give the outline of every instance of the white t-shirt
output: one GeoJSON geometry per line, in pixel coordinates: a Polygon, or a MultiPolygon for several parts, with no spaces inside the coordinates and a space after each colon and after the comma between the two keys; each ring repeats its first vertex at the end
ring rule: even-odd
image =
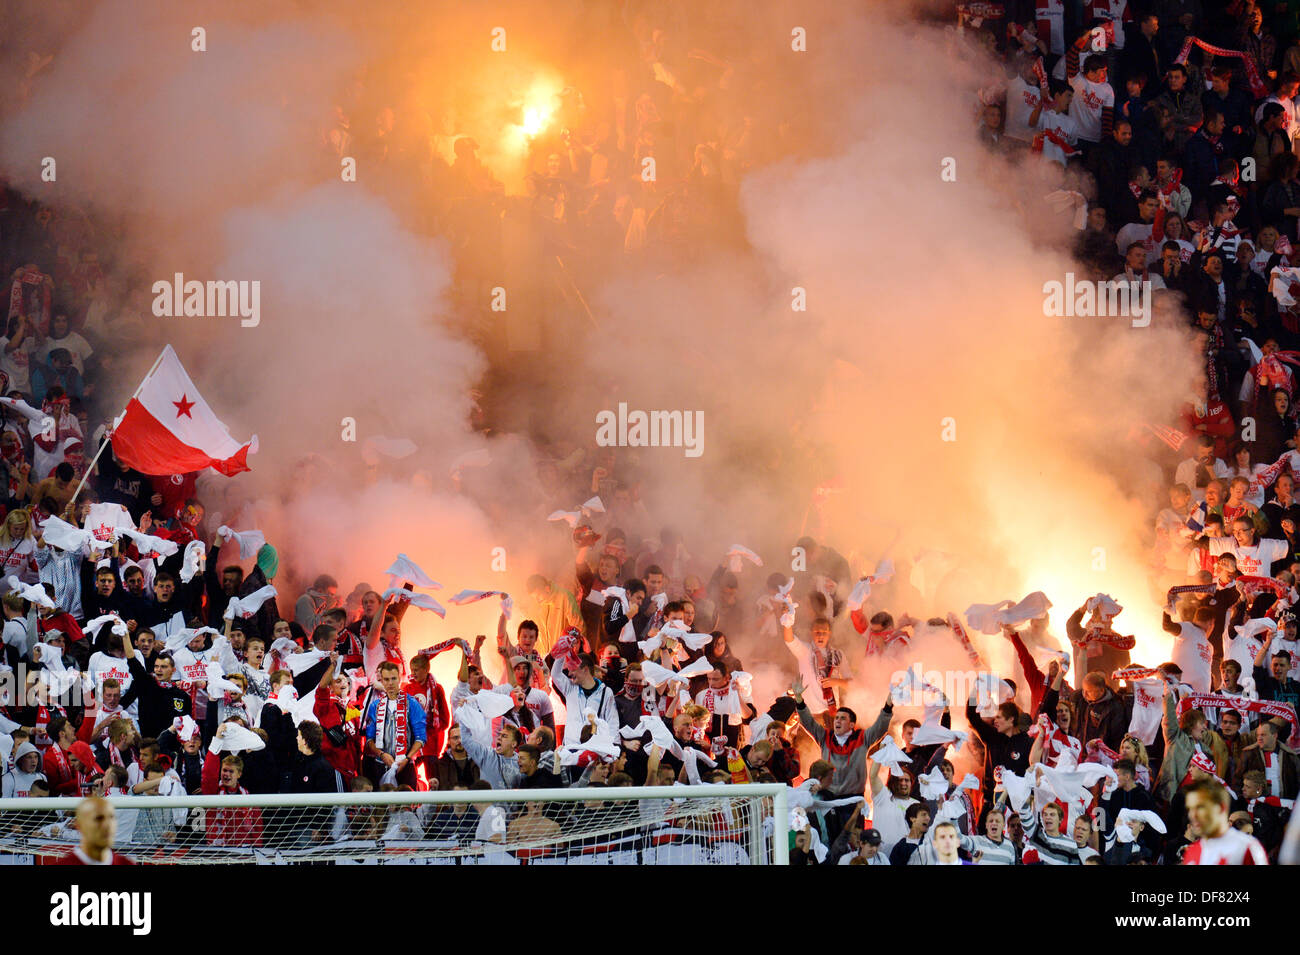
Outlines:
{"type": "Polygon", "coordinates": [[[1234,828],[1229,828],[1224,835],[1212,838],[1202,838],[1188,847],[1184,854],[1183,865],[1268,865],[1267,855],[1261,843],[1252,836],[1247,835],[1234,828]]]}
{"type": "Polygon", "coordinates": [[[1284,559],[1289,549],[1287,541],[1272,539],[1261,539],[1254,546],[1240,547],[1232,537],[1209,540],[1209,552],[1216,557],[1227,552],[1233,554],[1237,560],[1238,569],[1243,575],[1272,577],[1272,563],[1284,559]]]}
{"type": "Polygon", "coordinates": [[[1045,133],[1042,153],[1043,157],[1066,167],[1068,156],[1076,154],[1075,146],[1079,137],[1078,124],[1067,114],[1059,113],[1045,106],[1039,118],[1037,129],[1045,133]],[[1068,148],[1062,146],[1061,142],[1066,143],[1068,148]]]}
{"type": "MultiPolygon", "coordinates": [[[[32,335],[28,335],[13,352],[2,352],[9,342],[8,338],[0,337],[0,370],[9,376],[8,389],[18,390],[31,395],[31,381],[30,374],[32,361],[36,348],[32,335]]],[[[35,396],[39,400],[42,396],[35,396]]]]}
{"type": "Polygon", "coordinates": [[[1154,225],[1150,223],[1134,222],[1124,225],[1117,234],[1116,243],[1118,252],[1122,256],[1126,255],[1128,247],[1136,242],[1142,243],[1149,253],[1152,248],[1158,248],[1159,244],[1155,242],[1153,235],[1154,225]]]}
{"type": "Polygon", "coordinates": [[[1114,41],[1110,48],[1118,51],[1124,49],[1125,35],[1125,28],[1123,22],[1126,16],[1128,0],[1091,0],[1090,5],[1085,6],[1085,18],[1097,18],[1114,22],[1114,41]]]}
{"type": "MultiPolygon", "coordinates": [[[[1032,142],[1035,131],[1029,124],[1029,118],[1042,96],[1039,87],[1024,82],[1020,77],[1016,77],[1009,82],[1007,90],[1005,132],[1008,137],[1025,142],[1032,142]]],[[[1049,101],[1043,105],[1043,110],[1049,110],[1052,106],[1049,101]]]]}
{"type": "Polygon", "coordinates": [[[84,360],[93,354],[93,349],[87,340],[75,332],[70,332],[67,336],[61,339],[48,338],[40,348],[38,354],[40,361],[47,363],[50,351],[60,348],[64,348],[69,352],[73,365],[79,373],[84,374],[84,360]]]}
{"type": "Polygon", "coordinates": [[[1078,127],[1078,137],[1092,143],[1100,142],[1102,132],[1102,111],[1106,108],[1114,109],[1114,90],[1108,83],[1096,83],[1088,80],[1081,71],[1070,82],[1075,92],[1071,102],[1069,115],[1074,119],[1078,127]]]}
{"type": "Polygon", "coordinates": [[[907,836],[909,829],[905,819],[905,813],[908,806],[917,801],[911,798],[897,799],[886,789],[882,789],[874,798],[872,804],[872,826],[881,833],[882,841],[879,851],[887,856],[896,843],[907,836]]]}
{"type": "Polygon", "coordinates": [[[1039,33],[1039,38],[1047,42],[1050,52],[1059,56],[1064,55],[1064,0],[1036,0],[1035,26],[1039,33]],[[1048,36],[1041,36],[1041,24],[1045,21],[1049,24],[1048,36]]]}
{"type": "Polygon", "coordinates": [[[124,658],[117,658],[102,652],[95,652],[90,658],[88,665],[88,674],[94,683],[97,699],[101,694],[104,680],[112,678],[120,681],[123,696],[125,696],[130,687],[132,680],[127,662],[124,658]]]}
{"type": "Polygon", "coordinates": [[[1213,649],[1203,630],[1189,622],[1181,622],[1182,633],[1174,638],[1174,642],[1171,659],[1182,671],[1184,681],[1198,693],[1209,693],[1210,689],[1213,649]]]}

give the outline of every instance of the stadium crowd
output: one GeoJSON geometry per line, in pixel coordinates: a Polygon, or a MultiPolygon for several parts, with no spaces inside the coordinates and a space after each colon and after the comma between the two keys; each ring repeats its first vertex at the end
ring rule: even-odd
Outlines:
{"type": "MultiPolygon", "coordinates": [[[[1288,270],[1300,216],[1298,14],[1273,1],[1093,0],[1070,36],[1061,0],[968,5],[963,24],[1006,70],[980,92],[974,135],[999,154],[1059,165],[1082,201],[1077,259],[1098,278],[1146,279],[1173,298],[1205,355],[1205,384],[1141,449],[1166,472],[1170,506],[1151,516],[1152,584],[1165,601],[1170,660],[1133,660],[1134,638],[1116,629],[1119,609],[1105,594],[1049,595],[1081,602],[1062,635],[1049,632],[1046,596],[919,619],[926,597],[886,561],[863,577],[828,543],[798,538],[805,562],[794,574],[759,574],[760,557],[742,548],[703,562],[677,533],[657,527],[637,494],[640,478],[614,448],[573,448],[544,477],[556,503],[597,496],[572,517],[572,561],[529,578],[526,595],[471,594],[502,603],[497,634],[460,636],[412,653],[401,637],[407,612],[422,612],[424,570],[401,558],[388,572],[404,584],[384,592],[322,573],[306,587],[280,578],[278,549],[232,511],[208,517],[197,473],[144,476],[107,448],[86,476],[110,409],[95,398],[123,350],[124,319],[109,308],[93,225],[5,190],[0,255],[13,282],[0,365],[0,552],[7,694],[0,702],[2,797],[121,795],[140,801],[117,847],[289,848],[362,839],[448,838],[461,845],[560,842],[597,810],[547,802],[356,810],[307,821],[284,809],[149,810],[149,796],[783,783],[791,787],[794,864],[1264,864],[1295,857],[1287,829],[1300,785],[1297,505],[1300,447],[1291,368],[1300,334],[1288,270]],[[908,671],[915,647],[941,641],[982,674],[954,699],[908,671]],[[844,700],[868,675],[897,674],[874,712],[857,713],[844,700]],[[783,660],[783,691],[761,699],[742,660],[783,660]],[[456,658],[458,680],[444,687],[430,671],[443,653],[456,658]],[[990,657],[1016,661],[996,673],[990,657]]],[[[540,259],[568,256],[579,278],[610,247],[687,262],[693,243],[725,242],[740,174],[774,136],[718,105],[762,82],[646,19],[626,24],[636,57],[590,105],[566,89],[554,132],[534,142],[527,202],[509,201],[464,136],[447,164],[382,92],[360,86],[322,138],[328,151],[360,154],[447,197],[428,224],[466,244],[487,242],[517,219],[536,231],[540,259]],[[653,147],[664,186],[642,184],[632,172],[653,147]]]]}

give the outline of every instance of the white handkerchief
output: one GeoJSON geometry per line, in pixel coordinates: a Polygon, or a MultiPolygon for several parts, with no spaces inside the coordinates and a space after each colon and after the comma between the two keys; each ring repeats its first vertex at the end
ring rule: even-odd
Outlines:
{"type": "Polygon", "coordinates": [[[404,554],[399,554],[394,562],[385,572],[392,577],[409,582],[416,586],[432,589],[441,589],[442,585],[431,578],[417,565],[404,554]]]}
{"type": "Polygon", "coordinates": [[[241,618],[249,618],[256,614],[263,604],[268,600],[277,596],[276,588],[269,584],[244,597],[235,597],[231,598],[223,615],[224,619],[231,620],[237,615],[241,618]]]}
{"type": "Polygon", "coordinates": [[[206,555],[205,547],[202,541],[192,540],[185,548],[180,576],[184,583],[188,583],[202,570],[206,555]]]}
{"type": "Polygon", "coordinates": [[[158,556],[168,557],[177,553],[180,549],[175,542],[141,532],[131,528],[122,528],[121,533],[134,541],[142,559],[147,557],[158,556]]]}
{"type": "Polygon", "coordinates": [[[219,751],[230,751],[234,752],[247,751],[256,751],[264,749],[266,744],[257,734],[235,723],[227,723],[224,734],[216,742],[219,751]]]}
{"type": "Polygon", "coordinates": [[[240,559],[246,559],[253,558],[266,543],[265,534],[259,530],[235,531],[228,526],[222,525],[217,532],[229,539],[234,538],[239,543],[240,559]]]}
{"type": "Polygon", "coordinates": [[[406,590],[402,588],[390,588],[383,593],[384,600],[394,597],[399,601],[408,601],[414,606],[431,611],[441,617],[445,618],[446,612],[436,599],[429,595],[406,590]]]}

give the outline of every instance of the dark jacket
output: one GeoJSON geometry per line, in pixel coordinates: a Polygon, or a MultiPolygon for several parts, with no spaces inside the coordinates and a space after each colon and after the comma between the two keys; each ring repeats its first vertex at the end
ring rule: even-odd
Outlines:
{"type": "MultiPolygon", "coordinates": [[[[1270,794],[1285,799],[1295,799],[1300,793],[1300,760],[1295,751],[1279,742],[1275,751],[1281,757],[1281,792],[1270,794]]],[[[1242,782],[1245,774],[1252,770],[1265,771],[1264,755],[1258,743],[1243,748],[1242,754],[1234,781],[1234,787],[1239,791],[1242,787],[1242,782]]]]}
{"type": "Polygon", "coordinates": [[[539,768],[530,776],[522,776],[519,785],[520,789],[550,789],[565,788],[562,779],[555,774],[539,768]]]}
{"type": "Polygon", "coordinates": [[[340,791],[339,775],[320,752],[307,757],[300,753],[291,771],[288,791],[292,793],[327,793],[340,791]]]}
{"type": "Polygon", "coordinates": [[[141,737],[156,737],[171,725],[174,718],[192,714],[192,701],[190,695],[178,686],[163,688],[151,673],[146,672],[138,654],[128,659],[128,667],[133,678],[129,689],[122,697],[121,704],[123,708],[129,707],[132,702],[139,701],[138,712],[141,737]]]}
{"type": "Polygon", "coordinates": [[[1192,194],[1193,202],[1207,198],[1208,189],[1211,182],[1218,176],[1218,160],[1224,153],[1222,141],[1212,143],[1202,126],[1188,141],[1184,149],[1183,182],[1192,194]]]}
{"type": "Polygon", "coordinates": [[[480,772],[478,767],[467,754],[463,766],[459,766],[448,751],[437,759],[435,766],[439,792],[449,792],[457,786],[469,787],[480,778],[480,772]]]}
{"type": "Polygon", "coordinates": [[[995,768],[1001,767],[1021,776],[1027,772],[1032,741],[1026,732],[1015,732],[1009,736],[999,732],[989,723],[982,718],[974,705],[968,704],[966,710],[967,721],[983,743],[985,751],[983,792],[986,805],[991,805],[995,786],[995,768]]]}
{"type": "Polygon", "coordinates": [[[1129,723],[1129,716],[1125,702],[1108,689],[1103,697],[1095,703],[1089,703],[1078,690],[1073,696],[1073,707],[1078,716],[1078,737],[1084,748],[1092,739],[1101,739],[1111,750],[1118,750],[1129,723]]]}

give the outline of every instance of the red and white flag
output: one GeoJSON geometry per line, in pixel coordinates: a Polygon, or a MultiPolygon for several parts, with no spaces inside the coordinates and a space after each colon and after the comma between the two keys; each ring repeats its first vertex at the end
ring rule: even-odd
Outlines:
{"type": "Polygon", "coordinates": [[[148,475],[169,475],[197,471],[209,467],[229,477],[248,469],[247,454],[258,451],[257,436],[244,445],[237,442],[200,395],[172,348],[167,345],[158,363],[116,421],[111,438],[114,451],[122,462],[148,475]]]}

